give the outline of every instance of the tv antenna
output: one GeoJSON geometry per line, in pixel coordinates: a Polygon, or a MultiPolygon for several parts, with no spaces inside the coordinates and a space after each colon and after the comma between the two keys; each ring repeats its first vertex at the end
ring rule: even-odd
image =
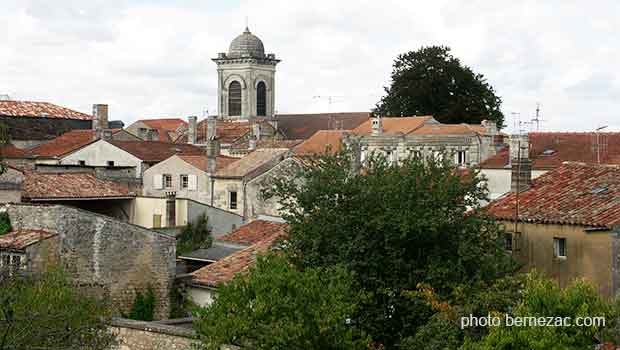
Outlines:
{"type": "Polygon", "coordinates": [[[544,121],[544,120],[540,118],[540,104],[541,103],[537,102],[536,107],[536,113],[534,118],[532,120],[531,118],[531,123],[535,123],[536,125],[536,131],[540,131],[539,130],[540,123],[544,121]]]}
{"type": "Polygon", "coordinates": [[[341,102],[337,100],[340,99],[342,99],[346,96],[327,95],[317,95],[313,96],[313,99],[326,99],[328,102],[328,113],[331,112],[331,105],[336,102],[341,102]]]}

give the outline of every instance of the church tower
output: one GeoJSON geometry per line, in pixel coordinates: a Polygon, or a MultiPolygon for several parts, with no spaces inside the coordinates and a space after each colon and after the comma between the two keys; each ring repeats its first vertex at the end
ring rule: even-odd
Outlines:
{"type": "Polygon", "coordinates": [[[276,59],[275,54],[269,54],[265,55],[263,43],[259,38],[251,33],[246,26],[246,30],[231,42],[228,53],[220,53],[212,60],[217,64],[218,80],[218,113],[220,119],[241,120],[251,120],[258,117],[270,118],[274,117],[275,89],[275,69],[280,60],[276,59]]]}

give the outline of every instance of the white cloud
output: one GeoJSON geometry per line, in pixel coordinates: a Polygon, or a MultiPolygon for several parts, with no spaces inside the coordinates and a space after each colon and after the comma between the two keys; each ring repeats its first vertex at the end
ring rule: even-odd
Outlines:
{"type": "Polygon", "coordinates": [[[0,20],[0,93],[8,93],[19,99],[46,100],[88,112],[92,103],[110,103],[111,117],[129,122],[143,116],[185,116],[200,113],[205,108],[215,112],[216,90],[216,66],[210,59],[228,48],[230,41],[243,30],[245,16],[249,17],[250,29],[263,39],[266,49],[283,60],[278,67],[276,92],[277,108],[280,112],[322,112],[328,109],[326,99],[312,99],[316,95],[342,95],[329,107],[333,111],[358,111],[372,108],[388,83],[392,62],[396,55],[426,45],[440,44],[452,47],[454,54],[477,72],[484,74],[502,98],[509,126],[511,112],[520,112],[524,121],[532,116],[537,102],[542,102],[543,128],[547,130],[591,130],[600,125],[619,125],[615,100],[620,94],[616,64],[620,58],[618,45],[620,3],[610,0],[588,3],[569,1],[473,1],[469,0],[411,1],[294,1],[274,0],[230,2],[210,1],[137,1],[4,0],[0,20]]]}

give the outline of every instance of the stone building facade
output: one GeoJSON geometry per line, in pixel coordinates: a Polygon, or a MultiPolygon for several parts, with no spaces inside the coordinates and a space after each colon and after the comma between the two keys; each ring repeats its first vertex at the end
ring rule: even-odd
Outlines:
{"type": "Polygon", "coordinates": [[[166,318],[169,313],[169,295],[175,275],[176,257],[175,238],[158,232],[122,222],[106,216],[100,215],[74,208],[57,205],[42,205],[10,204],[5,207],[15,230],[39,230],[57,234],[57,249],[55,253],[61,264],[78,284],[87,291],[110,300],[117,312],[128,312],[133,304],[137,291],[145,292],[150,287],[154,289],[156,297],[156,318],[166,318]]]}
{"type": "Polygon", "coordinates": [[[273,118],[275,109],[275,76],[276,66],[280,61],[272,54],[265,54],[263,43],[258,37],[254,35],[246,28],[244,32],[231,42],[228,53],[220,53],[212,60],[217,64],[218,80],[218,109],[220,119],[239,119],[246,120],[258,117],[273,118]]]}

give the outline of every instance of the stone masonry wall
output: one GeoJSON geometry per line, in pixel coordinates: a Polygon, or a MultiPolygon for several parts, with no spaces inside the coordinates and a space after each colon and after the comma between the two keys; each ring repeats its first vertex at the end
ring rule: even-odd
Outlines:
{"type": "Polygon", "coordinates": [[[192,349],[192,345],[194,341],[195,334],[193,330],[179,327],[149,322],[136,321],[125,319],[115,319],[111,326],[112,330],[117,336],[118,345],[113,350],[181,350],[192,349]]]}
{"type": "Polygon", "coordinates": [[[175,241],[173,237],[137,226],[121,222],[112,218],[74,208],[57,205],[44,206],[22,204],[8,205],[8,212],[14,228],[42,229],[59,234],[58,249],[61,263],[79,285],[92,292],[102,296],[108,297],[119,313],[128,311],[133,303],[136,291],[145,292],[150,285],[154,289],[156,296],[156,318],[167,318],[169,310],[169,293],[175,276],[175,241]]]}

